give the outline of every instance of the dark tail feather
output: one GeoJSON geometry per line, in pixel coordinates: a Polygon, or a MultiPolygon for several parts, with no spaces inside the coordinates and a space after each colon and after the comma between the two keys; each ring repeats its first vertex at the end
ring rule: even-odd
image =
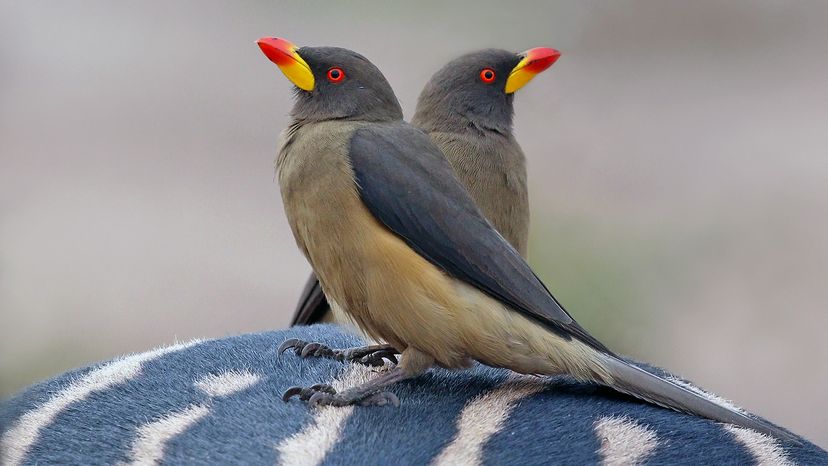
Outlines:
{"type": "Polygon", "coordinates": [[[291,322],[290,326],[305,325],[310,325],[321,322],[325,315],[330,309],[329,304],[321,288],[321,286],[315,274],[311,273],[302,292],[291,322]]]}
{"type": "Polygon", "coordinates": [[[717,421],[751,429],[786,441],[801,443],[798,437],[761,419],[755,418],[733,409],[719,404],[687,388],[653,374],[643,369],[619,359],[607,356],[604,360],[613,379],[610,385],[613,389],[645,401],[667,408],[717,421]]]}

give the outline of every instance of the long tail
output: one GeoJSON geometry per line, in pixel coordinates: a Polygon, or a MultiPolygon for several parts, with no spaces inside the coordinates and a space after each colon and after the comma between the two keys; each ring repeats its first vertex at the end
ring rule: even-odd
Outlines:
{"type": "Polygon", "coordinates": [[[662,378],[634,365],[612,356],[606,355],[604,361],[612,378],[607,385],[616,390],[642,400],[667,408],[717,421],[751,429],[777,438],[784,441],[801,443],[798,437],[761,419],[754,418],[744,413],[717,403],[693,391],[674,382],[662,378]]]}

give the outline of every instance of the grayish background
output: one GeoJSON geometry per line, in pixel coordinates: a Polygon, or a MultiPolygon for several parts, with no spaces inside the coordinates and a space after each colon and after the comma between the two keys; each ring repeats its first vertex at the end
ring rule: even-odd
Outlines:
{"type": "Polygon", "coordinates": [[[0,14],[0,375],[3,397],[38,379],[81,364],[190,337],[214,337],[285,326],[309,268],[295,246],[284,217],[272,167],[278,136],[290,107],[290,85],[253,43],[261,35],[281,35],[301,45],[337,45],[361,51],[384,70],[410,117],[420,87],[447,59],[484,46],[518,50],[549,45],[565,53],[559,62],[516,95],[516,132],[529,158],[533,218],[531,263],[577,318],[599,337],[622,352],[666,367],[827,446],[828,325],[823,298],[828,280],[828,51],[828,3],[762,1],[498,3],[388,2],[133,2],[4,2],[0,14]]]}

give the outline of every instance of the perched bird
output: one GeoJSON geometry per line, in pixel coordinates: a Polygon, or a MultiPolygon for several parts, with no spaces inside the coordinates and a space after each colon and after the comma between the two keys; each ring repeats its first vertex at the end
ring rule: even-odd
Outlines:
{"type": "MultiPolygon", "coordinates": [[[[458,179],[467,190],[486,218],[522,256],[526,257],[529,226],[529,213],[525,156],[512,132],[514,93],[539,73],[551,66],[561,56],[558,51],[550,48],[540,47],[517,54],[505,50],[487,49],[466,54],[451,61],[434,74],[420,94],[412,124],[426,132],[449,161],[458,179]],[[500,76],[511,76],[511,87],[480,85],[494,82],[500,76]]],[[[291,325],[307,325],[323,321],[337,320],[330,313],[330,307],[322,291],[316,276],[312,274],[302,291],[291,325]]]]}
{"type": "MultiPolygon", "coordinates": [[[[288,221],[298,245],[311,264],[330,303],[351,316],[363,332],[389,344],[329,351],[324,356],[359,360],[392,349],[401,353],[400,363],[365,384],[338,392],[328,384],[289,388],[282,397],[287,400],[296,395],[314,405],[372,405],[399,404],[397,397],[383,389],[396,382],[418,376],[435,364],[447,368],[467,368],[473,360],[525,374],[547,375],[568,374],[581,381],[598,383],[654,404],[753,429],[795,442],[795,437],[770,423],[722,405],[623,360],[587,332],[559,304],[518,253],[486,219],[456,177],[443,154],[423,131],[403,121],[400,106],[387,80],[373,64],[359,54],[339,47],[297,47],[284,39],[262,38],[257,42],[263,51],[298,88],[291,114],[293,121],[285,133],[277,161],[278,179],[288,221]]],[[[511,89],[514,74],[504,73],[478,85],[511,89]]],[[[323,345],[288,339],[279,349],[318,350],[323,345]]]]}

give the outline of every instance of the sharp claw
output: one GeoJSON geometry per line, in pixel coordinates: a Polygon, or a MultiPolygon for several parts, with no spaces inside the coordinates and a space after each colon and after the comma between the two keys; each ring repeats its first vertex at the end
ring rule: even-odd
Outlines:
{"type": "Polygon", "coordinates": [[[309,343],[303,348],[300,354],[301,357],[306,358],[312,355],[313,352],[321,347],[322,345],[318,343],[309,343]]]}
{"type": "Polygon", "coordinates": [[[278,351],[277,349],[278,354],[282,354],[284,351],[297,345],[302,343],[302,341],[298,339],[294,338],[292,338],[285,341],[279,346],[278,351]]]}
{"type": "Polygon", "coordinates": [[[393,364],[398,364],[398,360],[396,354],[392,351],[387,351],[383,350],[378,352],[367,355],[359,359],[358,362],[371,366],[377,367],[385,365],[385,360],[387,360],[393,364]]]}
{"type": "Polygon", "coordinates": [[[386,360],[392,363],[396,363],[396,359],[395,356],[386,352],[380,352],[382,353],[377,353],[372,356],[372,359],[376,360],[379,365],[384,365],[386,360]]]}
{"type": "Polygon", "coordinates": [[[313,394],[308,401],[309,406],[315,407],[323,403],[327,405],[330,399],[331,394],[324,392],[318,392],[313,394]]]}
{"type": "Polygon", "coordinates": [[[294,396],[299,395],[302,393],[303,388],[298,386],[294,386],[289,388],[283,393],[282,398],[284,402],[288,402],[290,398],[294,396]]]}

